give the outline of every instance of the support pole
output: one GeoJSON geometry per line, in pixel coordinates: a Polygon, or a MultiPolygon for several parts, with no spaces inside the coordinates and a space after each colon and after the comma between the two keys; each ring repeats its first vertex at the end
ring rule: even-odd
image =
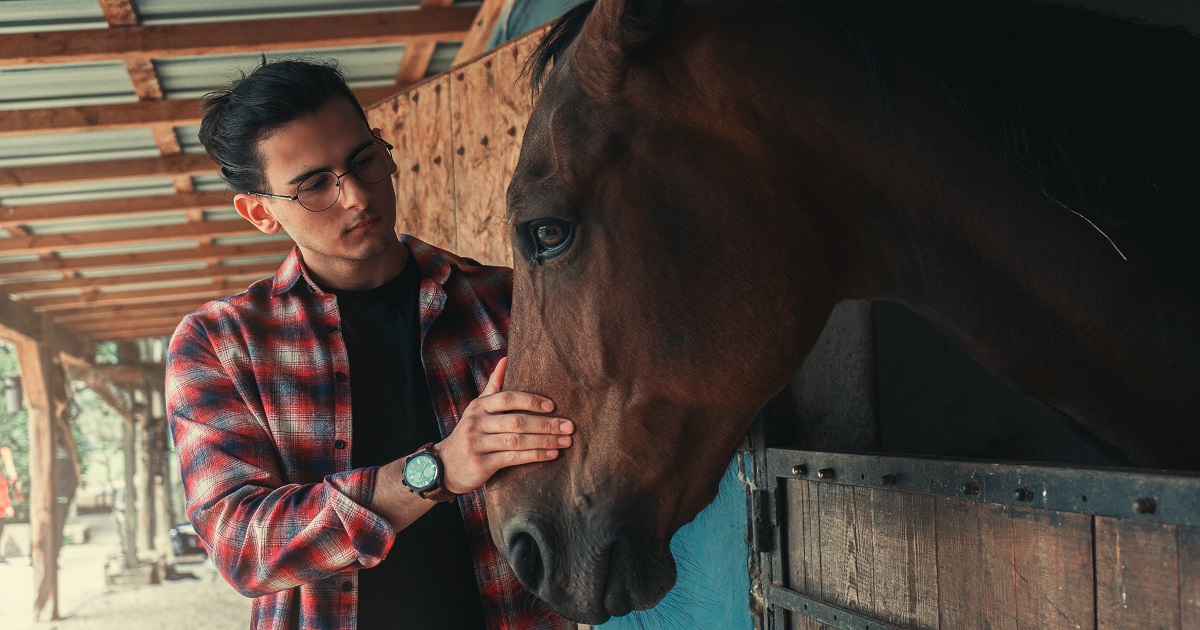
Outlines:
{"type": "Polygon", "coordinates": [[[59,545],[56,524],[56,501],[55,438],[60,416],[65,409],[65,395],[63,374],[55,359],[56,353],[34,340],[23,338],[15,341],[27,398],[30,444],[30,485],[29,489],[30,509],[31,556],[35,589],[34,608],[34,619],[39,620],[46,607],[50,605],[50,619],[59,619],[58,602],[57,556],[59,545]]]}
{"type": "Polygon", "coordinates": [[[149,392],[147,386],[138,387],[135,404],[137,423],[137,474],[138,532],[137,543],[139,551],[153,551],[155,547],[155,505],[153,452],[155,448],[154,423],[150,409],[149,392]]]}
{"type": "MultiPolygon", "coordinates": [[[[132,570],[139,566],[136,541],[137,533],[137,522],[136,493],[134,472],[136,468],[136,447],[134,414],[130,413],[122,421],[122,446],[124,461],[123,520],[121,524],[122,553],[126,570],[132,570]]],[[[126,408],[133,407],[127,390],[124,394],[127,400],[126,408]]]]}

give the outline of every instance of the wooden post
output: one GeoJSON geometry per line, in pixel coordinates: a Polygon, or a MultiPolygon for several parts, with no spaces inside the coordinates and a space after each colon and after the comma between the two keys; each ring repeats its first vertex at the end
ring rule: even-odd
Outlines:
{"type": "Polygon", "coordinates": [[[139,551],[151,551],[155,549],[155,516],[153,452],[155,447],[154,424],[150,410],[149,390],[145,384],[135,390],[135,404],[137,424],[137,461],[138,547],[139,551]]]}
{"type": "Polygon", "coordinates": [[[154,427],[152,454],[155,508],[155,547],[161,556],[165,555],[168,564],[174,563],[174,553],[169,541],[169,529],[177,522],[173,511],[169,471],[169,455],[163,386],[161,379],[156,383],[148,373],[147,380],[149,385],[150,401],[148,411],[154,427]]]}
{"type": "Polygon", "coordinates": [[[65,408],[65,396],[63,374],[55,359],[56,355],[46,345],[27,338],[15,339],[27,400],[30,442],[30,482],[29,486],[31,545],[31,556],[35,584],[34,619],[38,619],[50,603],[50,619],[58,619],[57,577],[57,555],[59,544],[56,525],[56,491],[55,448],[58,419],[65,408]]]}
{"type": "MultiPolygon", "coordinates": [[[[137,508],[134,472],[136,468],[136,451],[135,414],[131,412],[122,422],[122,447],[124,458],[123,520],[121,533],[123,558],[126,570],[131,570],[139,566],[137,551],[137,508]]],[[[123,393],[127,400],[126,409],[133,408],[130,393],[126,389],[123,393]]]]}

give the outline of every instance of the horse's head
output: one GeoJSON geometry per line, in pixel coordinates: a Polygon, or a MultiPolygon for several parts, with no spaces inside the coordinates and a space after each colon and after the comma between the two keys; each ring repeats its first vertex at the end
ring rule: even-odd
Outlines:
{"type": "Polygon", "coordinates": [[[752,116],[705,86],[705,57],[721,54],[710,41],[680,32],[685,15],[670,1],[599,0],[573,43],[558,55],[533,113],[508,194],[515,265],[515,293],[505,388],[546,394],[558,404],[555,413],[576,422],[576,443],[555,462],[507,469],[488,484],[488,504],[493,536],[525,586],[560,612],[579,621],[593,623],[655,605],[675,583],[675,566],[669,547],[670,537],[713,499],[723,473],[758,408],[783,385],[821,330],[833,301],[818,228],[800,223],[780,224],[778,211],[796,182],[748,130],[752,116]]]}

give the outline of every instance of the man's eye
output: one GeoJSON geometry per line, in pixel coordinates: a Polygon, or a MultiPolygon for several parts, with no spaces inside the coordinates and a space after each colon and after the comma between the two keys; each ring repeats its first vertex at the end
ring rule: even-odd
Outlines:
{"type": "Polygon", "coordinates": [[[331,178],[328,174],[322,174],[308,179],[303,182],[299,188],[299,193],[310,193],[322,190],[329,186],[331,178]]]}

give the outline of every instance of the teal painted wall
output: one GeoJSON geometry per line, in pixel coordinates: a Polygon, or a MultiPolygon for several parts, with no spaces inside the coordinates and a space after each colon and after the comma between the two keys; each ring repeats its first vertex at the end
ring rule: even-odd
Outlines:
{"type": "Polygon", "coordinates": [[[723,480],[716,500],[674,536],[672,546],[678,569],[678,579],[675,587],[660,604],[653,609],[614,619],[595,628],[606,630],[693,630],[699,628],[710,630],[754,630],[749,605],[750,580],[747,563],[749,556],[746,483],[739,478],[738,467],[739,455],[730,466],[723,480]]]}

